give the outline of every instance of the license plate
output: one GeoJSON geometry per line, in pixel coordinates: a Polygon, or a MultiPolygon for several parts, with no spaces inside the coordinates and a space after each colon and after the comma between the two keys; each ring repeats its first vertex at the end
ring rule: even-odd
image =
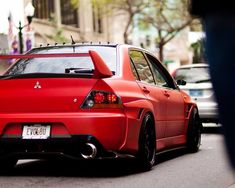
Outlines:
{"type": "Polygon", "coordinates": [[[203,95],[203,94],[202,90],[189,90],[189,95],[194,97],[198,97],[199,95],[199,97],[203,95]]]}
{"type": "Polygon", "coordinates": [[[50,136],[50,125],[43,125],[39,124],[36,124],[32,125],[24,125],[23,128],[22,138],[25,139],[48,139],[50,136]]]}

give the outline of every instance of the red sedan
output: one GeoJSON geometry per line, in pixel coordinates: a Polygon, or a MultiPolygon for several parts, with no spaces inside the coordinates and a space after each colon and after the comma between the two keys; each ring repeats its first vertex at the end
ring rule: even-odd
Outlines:
{"type": "Polygon", "coordinates": [[[154,165],[156,153],[170,149],[185,146],[192,152],[198,151],[201,139],[201,125],[197,107],[190,97],[180,89],[167,71],[154,55],[143,49],[128,45],[76,44],[72,45],[59,45],[36,48],[24,55],[8,56],[0,56],[0,59],[14,58],[18,59],[0,78],[0,157],[1,166],[8,167],[14,166],[18,159],[47,158],[61,156],[73,159],[92,159],[126,157],[134,157],[139,160],[138,164],[145,170],[149,170],[154,165]]]}

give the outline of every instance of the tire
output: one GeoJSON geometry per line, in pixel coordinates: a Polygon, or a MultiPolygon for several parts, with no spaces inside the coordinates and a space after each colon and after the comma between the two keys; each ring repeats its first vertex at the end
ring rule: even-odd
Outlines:
{"type": "Polygon", "coordinates": [[[153,120],[150,114],[146,114],[143,119],[143,120],[140,131],[139,140],[139,149],[137,159],[138,160],[138,164],[143,171],[149,171],[155,163],[156,151],[156,141],[155,130],[153,120]]]}
{"type": "Polygon", "coordinates": [[[202,125],[201,121],[199,117],[198,110],[194,108],[190,116],[188,125],[187,138],[187,148],[189,152],[194,153],[198,151],[201,144],[201,139],[202,125]]]}

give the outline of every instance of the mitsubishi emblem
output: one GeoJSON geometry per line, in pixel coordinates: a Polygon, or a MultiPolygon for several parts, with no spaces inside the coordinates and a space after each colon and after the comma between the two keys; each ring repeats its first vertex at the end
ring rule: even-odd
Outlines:
{"type": "Polygon", "coordinates": [[[40,89],[41,87],[40,83],[37,81],[34,87],[36,89],[40,89]]]}

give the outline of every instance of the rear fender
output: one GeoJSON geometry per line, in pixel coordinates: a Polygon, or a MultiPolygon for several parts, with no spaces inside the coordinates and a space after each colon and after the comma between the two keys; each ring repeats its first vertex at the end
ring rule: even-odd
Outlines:
{"type": "Polygon", "coordinates": [[[146,113],[150,111],[153,115],[154,109],[153,104],[150,102],[143,99],[139,99],[141,100],[132,101],[127,103],[124,103],[123,106],[124,106],[126,110],[126,114],[128,118],[131,118],[136,119],[142,121],[143,118],[145,113],[146,113]]]}
{"type": "Polygon", "coordinates": [[[181,90],[182,96],[184,100],[184,108],[185,118],[184,116],[185,121],[185,125],[184,127],[185,127],[184,132],[186,135],[188,128],[189,120],[192,113],[194,113],[194,109],[196,109],[198,113],[198,111],[197,104],[195,102],[185,91],[181,90]]]}
{"type": "Polygon", "coordinates": [[[139,145],[138,144],[140,130],[143,119],[145,114],[147,113],[154,114],[153,105],[149,101],[142,99],[138,100],[125,103],[124,104],[125,114],[127,118],[127,124],[125,141],[121,147],[120,149],[125,152],[126,151],[136,154],[138,150],[139,145]]]}
{"type": "Polygon", "coordinates": [[[194,103],[186,103],[185,108],[185,117],[186,115],[185,120],[185,133],[187,133],[189,121],[190,121],[190,118],[193,113],[195,113],[195,109],[198,113],[198,109],[196,104],[194,103]]]}

